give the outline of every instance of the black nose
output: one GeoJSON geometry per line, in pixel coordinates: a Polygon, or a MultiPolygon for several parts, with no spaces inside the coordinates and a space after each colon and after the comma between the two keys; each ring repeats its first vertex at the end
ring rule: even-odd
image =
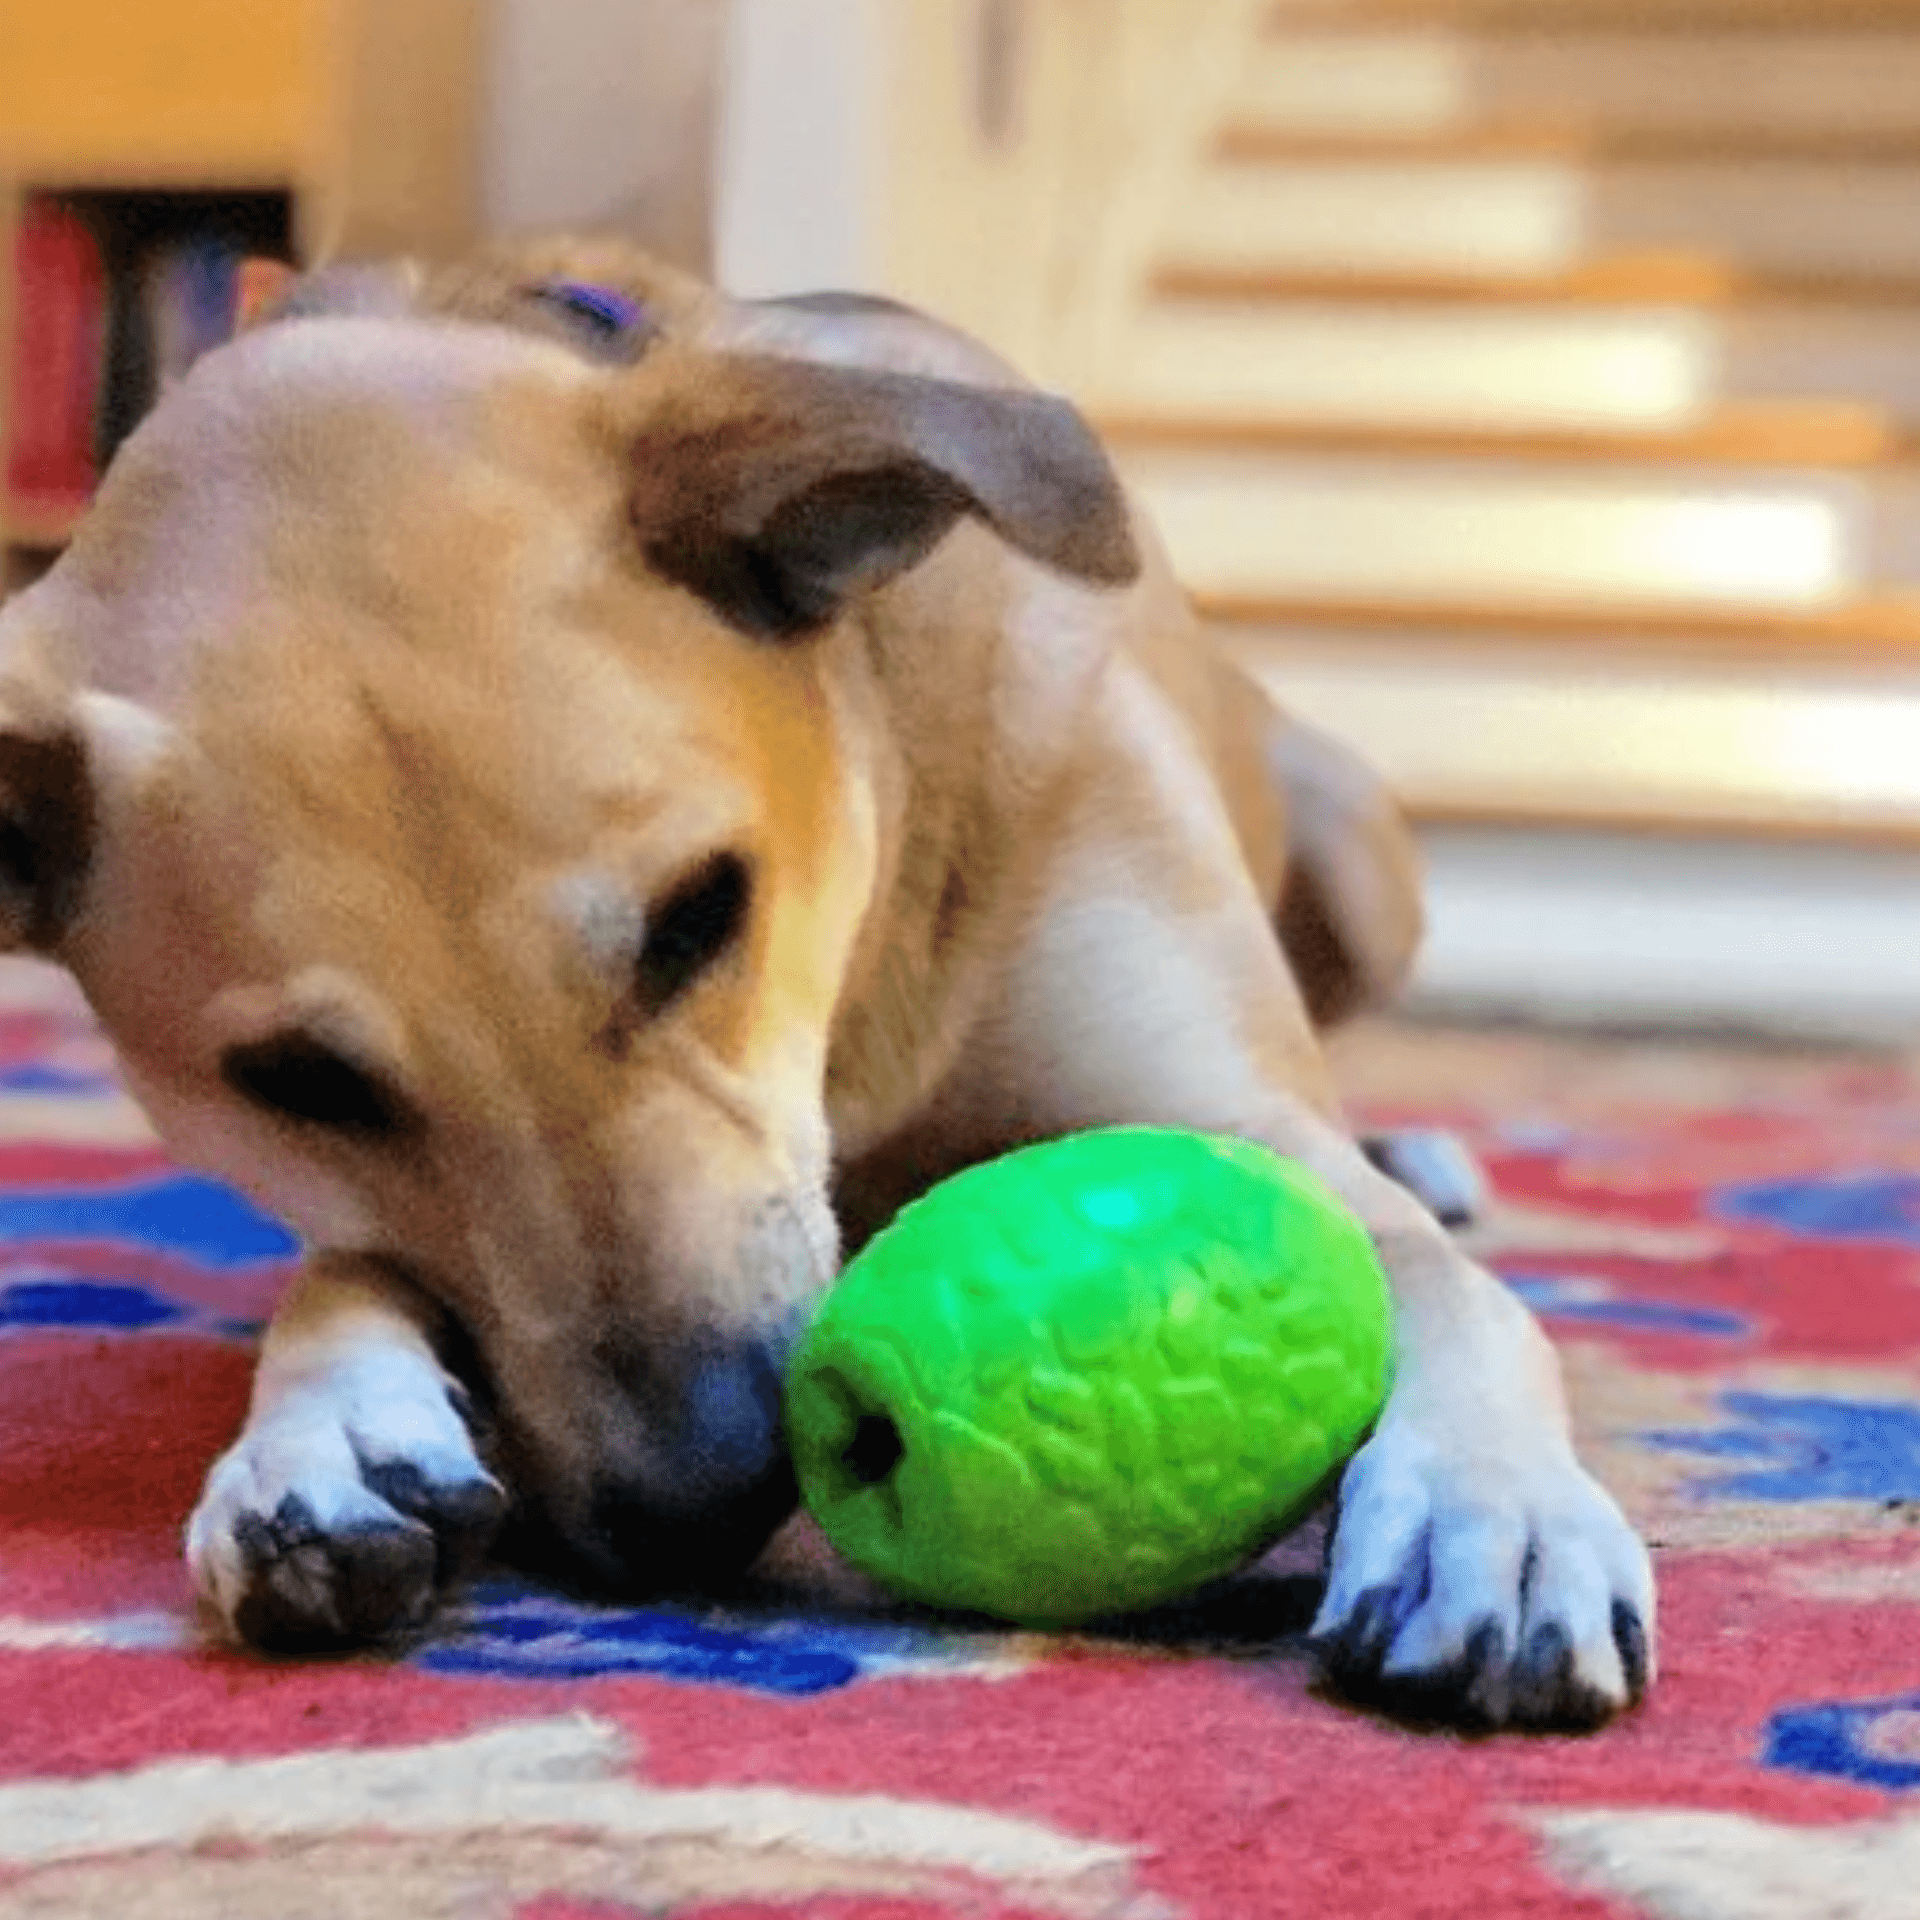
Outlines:
{"type": "Polygon", "coordinates": [[[725,1501],[733,1490],[758,1482],[782,1452],[782,1394],[785,1362],[792,1342],[786,1336],[699,1350],[680,1378],[677,1413],[666,1436],[664,1472],[671,1482],[670,1498],[682,1495],[693,1502],[725,1501]]]}
{"type": "Polygon", "coordinates": [[[784,1445],[781,1390],[792,1337],[784,1332],[748,1341],[709,1343],[677,1355],[650,1355],[644,1398],[650,1418],[650,1457],[639,1469],[608,1473],[594,1483],[585,1534],[571,1544],[598,1581],[629,1591],[668,1592],[712,1586],[743,1573],[798,1503],[797,1488],[784,1445]]]}

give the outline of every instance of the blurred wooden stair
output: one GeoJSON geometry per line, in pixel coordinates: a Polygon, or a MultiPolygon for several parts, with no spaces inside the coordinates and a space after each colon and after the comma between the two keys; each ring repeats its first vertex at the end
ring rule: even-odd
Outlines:
{"type": "Polygon", "coordinates": [[[1080,393],[1151,508],[1206,616],[1279,698],[1369,751],[1411,806],[1429,859],[1433,913],[1415,997],[1443,1006],[1906,1034],[1920,1020],[1920,562],[1920,0],[1276,0],[1159,189],[1157,224],[1137,255],[1133,299],[1088,362],[1080,393]]]}
{"type": "Polygon", "coordinates": [[[1296,0],[1273,7],[1166,204],[1128,323],[1112,331],[1083,394],[1207,610],[1279,693],[1369,747],[1423,818],[1847,838],[1920,847],[1920,757],[1887,744],[1896,720],[1920,744],[1920,0],[1296,0]]]}
{"type": "Polygon", "coordinates": [[[1410,161],[1433,163],[1538,160],[1592,167],[1632,162],[1755,165],[1777,162],[1909,167],[1920,165],[1920,130],[1908,127],[1808,128],[1755,125],[1602,127],[1546,121],[1360,133],[1328,132],[1236,123],[1223,129],[1213,151],[1222,164],[1243,167],[1410,161]]]}
{"type": "Polygon", "coordinates": [[[1559,271],[1501,274],[1478,272],[1306,269],[1230,263],[1170,262],[1155,269],[1149,291],[1163,301],[1309,303],[1686,307],[1726,308],[1829,304],[1920,307],[1920,279],[1885,274],[1759,273],[1728,259],[1697,251],[1671,250],[1620,254],[1576,261],[1559,271]]]}
{"type": "Polygon", "coordinates": [[[1814,27],[1866,34],[1904,34],[1920,23],[1920,0],[1276,0],[1269,17],[1277,28],[1289,29],[1335,25],[1346,32],[1395,31],[1410,26],[1459,26],[1490,34],[1556,35],[1594,28],[1624,29],[1643,34],[1712,32],[1720,35],[1763,34],[1814,27]]]}

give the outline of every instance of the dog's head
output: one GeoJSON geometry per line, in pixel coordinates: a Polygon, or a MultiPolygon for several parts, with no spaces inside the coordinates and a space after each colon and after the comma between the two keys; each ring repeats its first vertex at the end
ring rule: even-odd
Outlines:
{"type": "Polygon", "coordinates": [[[46,951],[78,975],[156,1123],[178,1152],[250,1189],[318,1246],[379,1260],[441,1310],[494,1402],[507,1474],[524,1500],[604,1573],[679,1574],[747,1557],[786,1509],[776,1390],[785,1341],[837,1264],[824,1084],[836,1020],[882,870],[887,737],[864,634],[874,599],[968,517],[1045,562],[1094,579],[1122,579],[1132,566],[1124,513],[1100,453],[1068,408],[1038,396],[642,338],[608,353],[528,327],[408,310],[291,317],[209,355],[126,445],[68,556],[0,615],[0,944],[46,951]]]}

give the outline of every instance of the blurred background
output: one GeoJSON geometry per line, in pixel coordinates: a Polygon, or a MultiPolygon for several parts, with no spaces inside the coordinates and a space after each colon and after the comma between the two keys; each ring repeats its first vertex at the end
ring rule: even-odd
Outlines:
{"type": "Polygon", "coordinates": [[[1413,1001],[1443,1011],[1906,1039],[1920,1023],[1920,0],[0,0],[0,541],[15,582],[57,553],[105,458],[158,390],[228,327],[252,259],[451,253],[478,236],[552,227],[618,229],[746,294],[840,285],[898,294],[971,327],[1090,411],[1157,516],[1207,614],[1289,703],[1361,744],[1391,776],[1419,820],[1433,876],[1433,931],[1413,1001]]]}

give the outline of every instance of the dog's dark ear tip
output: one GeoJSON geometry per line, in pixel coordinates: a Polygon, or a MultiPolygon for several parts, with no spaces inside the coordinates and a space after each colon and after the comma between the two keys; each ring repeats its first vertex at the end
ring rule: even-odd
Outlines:
{"type": "Polygon", "coordinates": [[[1143,560],[1129,524],[1123,513],[1107,524],[1093,527],[1084,543],[1074,547],[1068,569],[1078,577],[1096,586],[1116,589],[1130,586],[1137,582],[1143,570],[1143,560]]]}
{"type": "Polygon", "coordinates": [[[990,524],[1019,552],[1054,571],[1095,588],[1124,588],[1138,581],[1143,568],[1143,558],[1119,484],[1103,462],[1089,474],[1082,474],[1062,489],[1060,498],[1046,517],[1025,522],[991,517],[990,524]]]}
{"type": "Polygon", "coordinates": [[[1068,400],[1025,388],[981,386],[872,367],[741,356],[719,364],[705,415],[656,423],[647,457],[636,473],[632,514],[653,564],[750,633],[783,637],[811,632],[928,556],[958,520],[972,517],[1029,560],[1093,586],[1124,586],[1139,577],[1141,560],[1121,482],[1093,430],[1068,400]]]}
{"type": "Polygon", "coordinates": [[[660,339],[660,328],[642,300],[618,288],[589,283],[559,280],[533,283],[522,290],[524,298],[536,308],[557,320],[566,334],[593,357],[622,364],[638,360],[660,339]]]}

